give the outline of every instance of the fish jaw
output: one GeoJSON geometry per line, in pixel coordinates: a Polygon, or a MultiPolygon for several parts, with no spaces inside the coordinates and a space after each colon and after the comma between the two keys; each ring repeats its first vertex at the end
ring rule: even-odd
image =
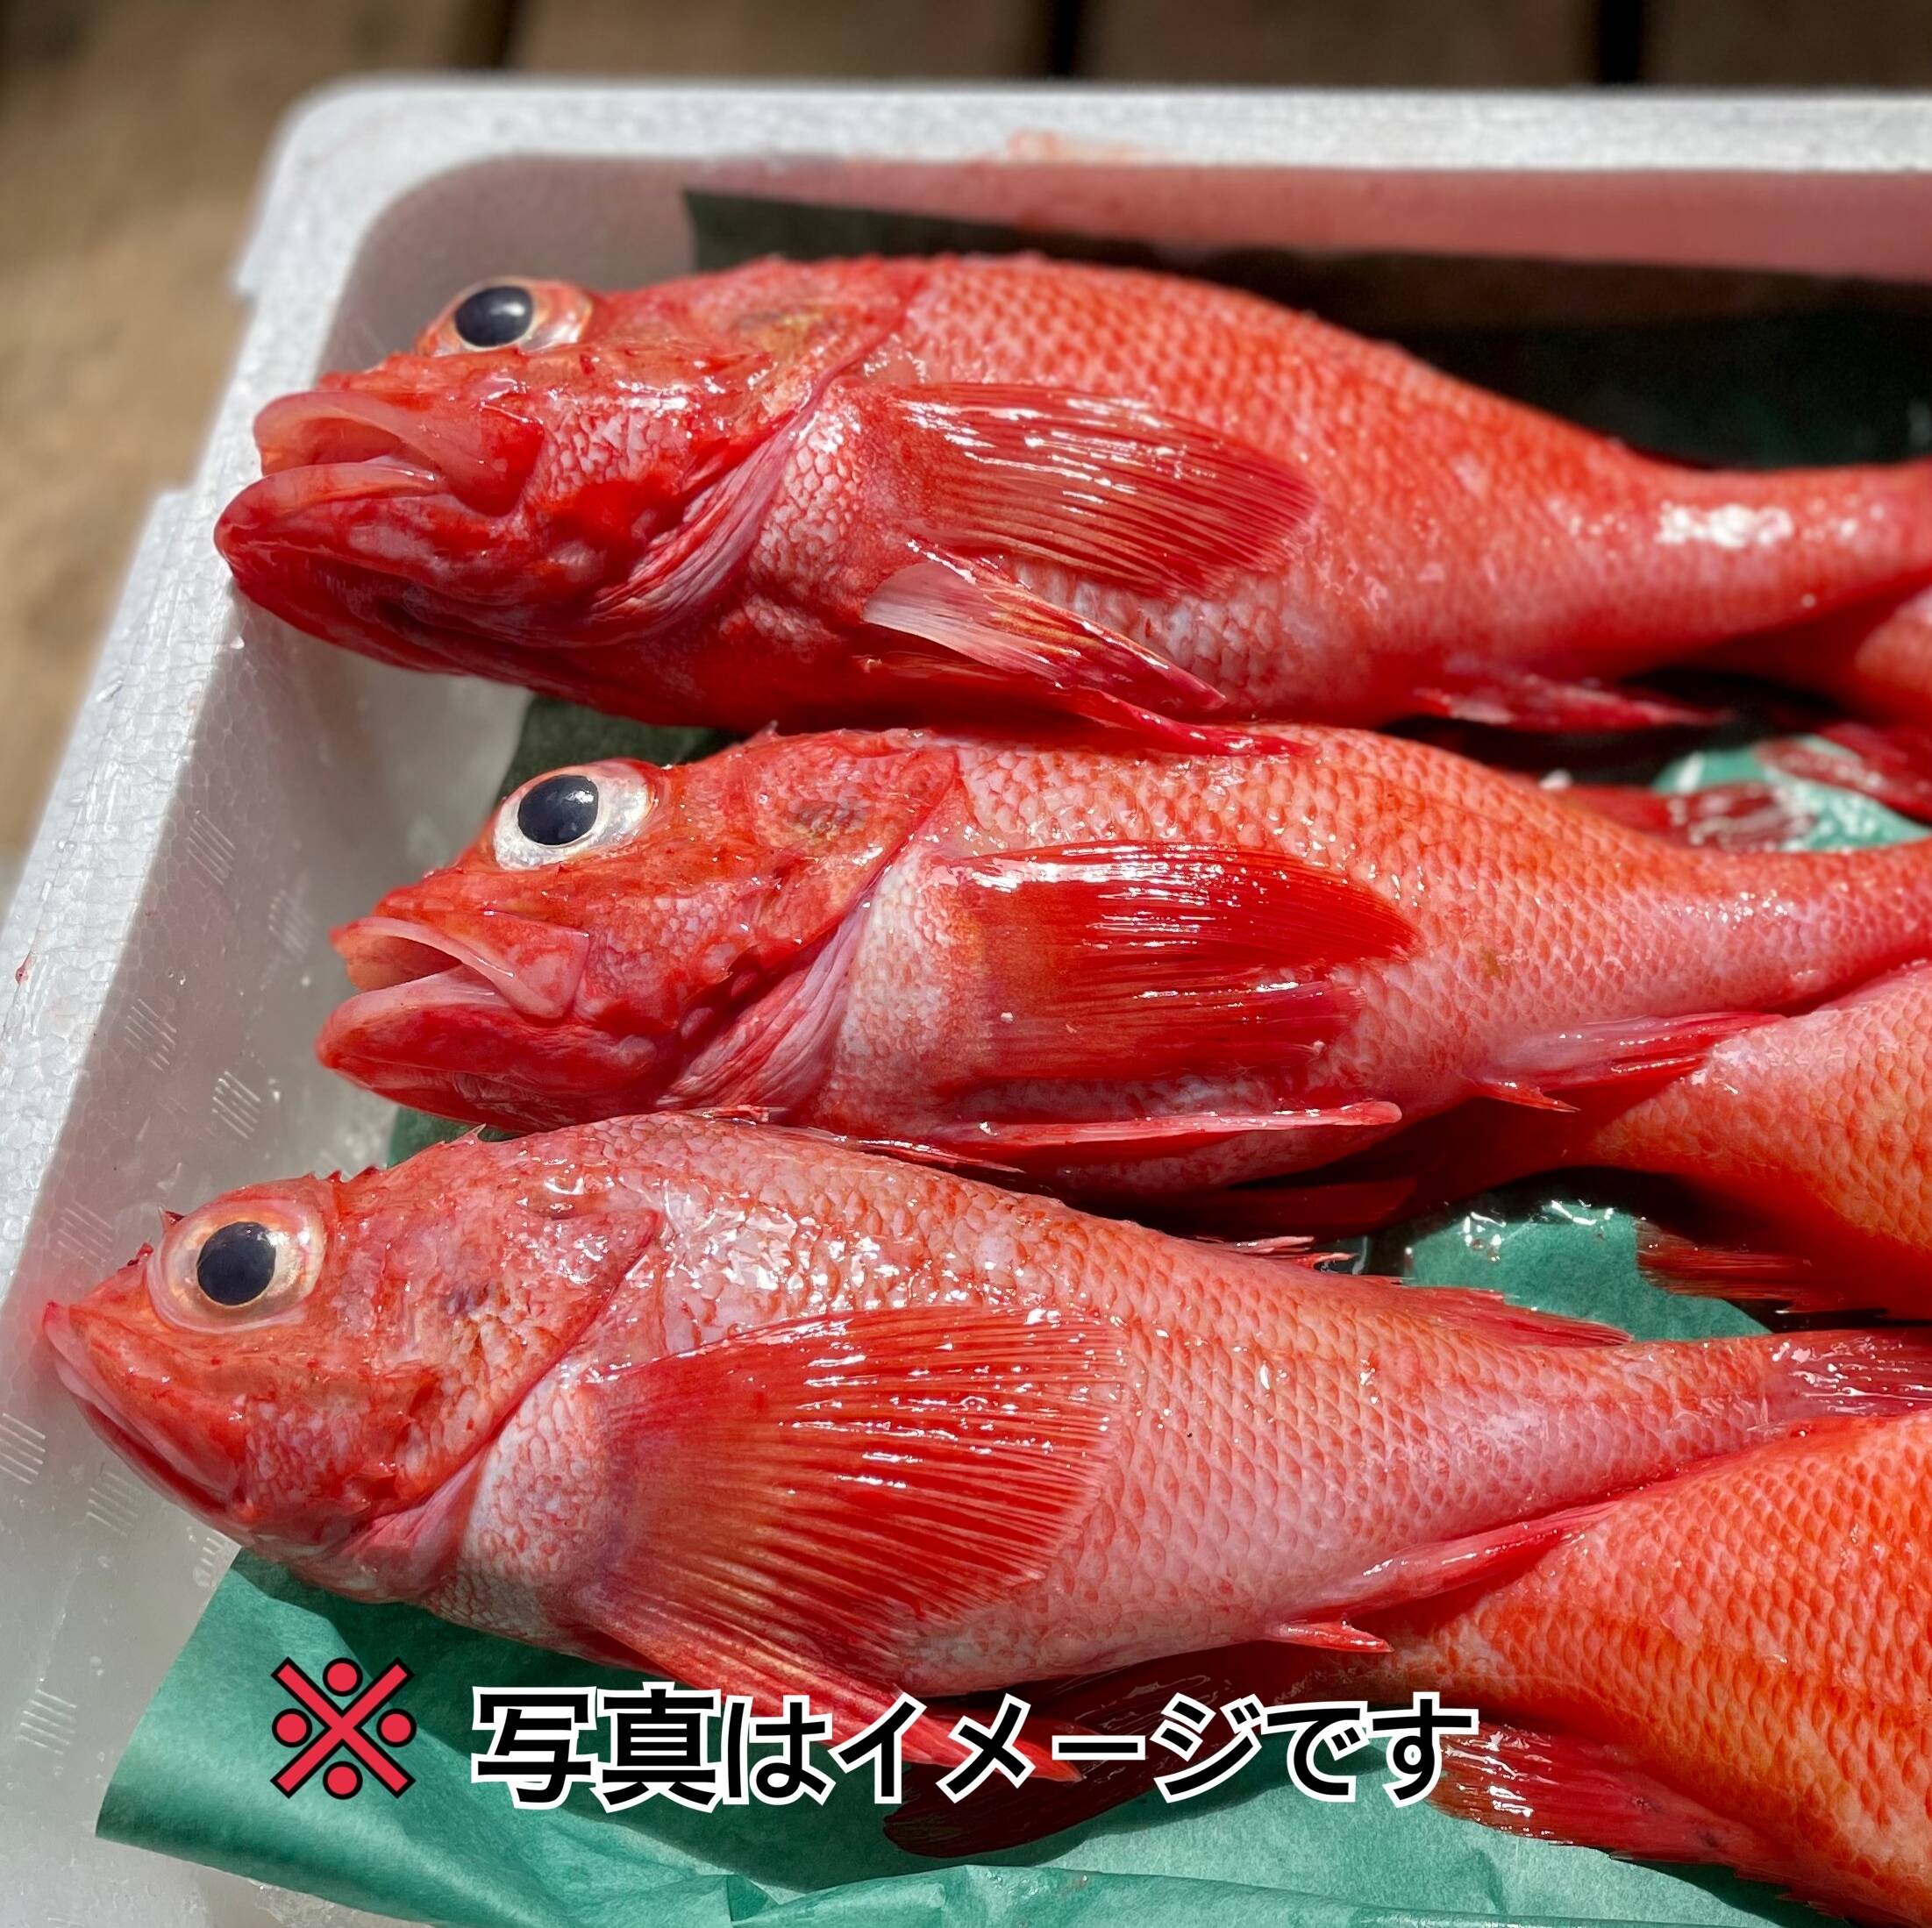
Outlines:
{"type": "Polygon", "coordinates": [[[212,1406],[193,1405],[192,1389],[184,1388],[180,1402],[140,1401],[141,1418],[126,1391],[153,1376],[136,1341],[134,1331],[114,1315],[113,1300],[136,1291],[144,1292],[145,1255],[110,1281],[110,1304],[49,1302],[42,1315],[41,1333],[53,1355],[56,1374],[93,1429],[163,1494],[217,1525],[231,1526],[226,1510],[239,1482],[239,1456],[220,1449],[221,1428],[205,1423],[212,1406]]]}
{"type": "Polygon", "coordinates": [[[474,939],[426,921],[381,916],[361,919],[333,934],[358,992],[332,1011],[317,1042],[322,1064],[400,1103],[454,1119],[539,1129],[650,1106],[677,1063],[667,1039],[608,1029],[574,1009],[591,943],[587,933],[483,913],[470,927],[517,927],[521,943],[504,944],[474,939]]]}
{"type": "Polygon", "coordinates": [[[573,1012],[591,945],[586,931],[485,909],[469,917],[445,917],[434,922],[378,915],[357,921],[334,932],[332,941],[359,992],[395,988],[453,969],[481,980],[517,1014],[541,1021],[556,1021],[573,1012]]]}
{"type": "Polygon", "coordinates": [[[664,1047],[654,1039],[616,1035],[579,1020],[545,1023],[520,1014],[495,989],[465,968],[456,967],[351,997],[332,1012],[318,1037],[316,1052],[323,1065],[397,1103],[466,1122],[535,1130],[650,1108],[668,1074],[664,1047]]]}
{"type": "Polygon", "coordinates": [[[504,383],[441,403],[400,379],[378,374],[273,401],[257,417],[255,432],[263,474],[230,502],[216,523],[215,544],[248,600],[303,629],[387,659],[434,665],[449,652],[436,641],[467,594],[482,596],[473,622],[502,603],[503,571],[516,512],[547,439],[540,424],[507,405],[512,393],[504,383]]]}
{"type": "Polygon", "coordinates": [[[364,389],[339,387],[287,396],[268,404],[257,417],[254,430],[266,487],[287,491],[286,510],[346,486],[359,471],[367,473],[372,494],[389,494],[396,473],[417,475],[482,515],[502,514],[516,503],[544,447],[544,431],[538,423],[493,400],[461,410],[417,405],[364,389]]]}

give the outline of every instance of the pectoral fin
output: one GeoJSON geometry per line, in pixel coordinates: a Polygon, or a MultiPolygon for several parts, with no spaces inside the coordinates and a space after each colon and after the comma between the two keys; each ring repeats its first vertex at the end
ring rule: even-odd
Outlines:
{"type": "Polygon", "coordinates": [[[960,942],[973,951],[991,1013],[976,1080],[1148,1078],[1275,1066],[1337,1036],[1352,1008],[1352,992],[1331,980],[1337,965],[1401,956],[1414,940],[1410,921],[1382,895],[1347,877],[1276,851],[1180,843],[1044,847],[947,864],[940,879],[960,942]]]}
{"type": "Polygon", "coordinates": [[[1266,453],[1206,427],[1137,402],[1046,388],[1011,385],[945,384],[885,392],[873,402],[888,412],[916,492],[915,505],[936,541],[952,551],[1028,555],[1158,598],[1212,594],[1243,575],[1278,571],[1315,512],[1315,492],[1302,474],[1266,453]]]}
{"type": "MultiPolygon", "coordinates": [[[[891,1704],[897,1653],[909,1634],[1036,1583],[1084,1521],[1109,1467],[1124,1365],[1111,1330],[1087,1315],[926,1305],[760,1327],[606,1377],[599,1388],[615,1461],[630,1466],[638,1501],[616,1545],[593,1568],[581,1599],[584,1620],[599,1633],[698,1686],[729,1685],[766,1699],[808,1688],[837,1701],[859,1725],[891,1704]]],[[[913,1758],[955,1760],[958,1747],[925,1732],[917,1739],[942,1750],[913,1758]]]]}

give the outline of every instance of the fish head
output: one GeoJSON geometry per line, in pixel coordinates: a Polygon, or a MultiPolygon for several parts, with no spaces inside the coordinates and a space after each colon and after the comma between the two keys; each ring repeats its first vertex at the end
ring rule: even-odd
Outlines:
{"type": "Polygon", "coordinates": [[[282,1561],[314,1562],[372,1526],[422,1505],[471,1465],[532,1386],[570,1347],[656,1238],[662,1220],[651,1209],[580,1211],[587,1192],[611,1189],[579,1164],[473,1140],[435,1147],[389,1170],[252,1185],[166,1222],[161,1239],[77,1300],[48,1305],[43,1325],[61,1377],[99,1433],[160,1489],[254,1549],[282,1561]]]}
{"type": "Polygon", "coordinates": [[[670,768],[616,759],[553,771],[511,793],[456,863],[387,894],[370,914],[332,933],[358,992],[334,1011],[317,1043],[324,1064],[401,1102],[470,1121],[531,1129],[695,1102],[687,1074],[724,1040],[763,1013],[766,1041],[776,1041],[772,1001],[856,927],[874,882],[957,785],[955,753],[916,735],[834,734],[753,739],[699,762],[670,768]]]}
{"type": "Polygon", "coordinates": [[[389,660],[542,683],[545,652],[617,638],[631,643],[669,632],[721,593],[754,540],[792,439],[828,382],[896,325],[907,296],[904,273],[881,262],[797,265],[775,261],[624,294],[595,294],[564,282],[506,279],[459,295],[408,352],[270,402],[254,423],[263,476],[232,499],[217,523],[216,542],[246,596],[306,631],[389,660]]]}

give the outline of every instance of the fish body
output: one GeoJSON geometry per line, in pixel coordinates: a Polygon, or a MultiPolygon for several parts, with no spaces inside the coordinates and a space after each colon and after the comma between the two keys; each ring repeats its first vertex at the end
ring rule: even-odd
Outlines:
{"type": "Polygon", "coordinates": [[[1915,1418],[1767,1447],[1615,1504],[1586,1531],[1479,1597],[1382,1627],[1394,1651],[1379,1672],[1437,1683],[1484,1711],[1485,1732],[1458,1748],[1440,1801],[1454,1811],[1518,1832],[1573,1841],[1646,1860],[1726,1864],[1830,1910],[1866,1920],[1916,1924],[1932,1917],[1932,1650],[1923,1636],[1927,1600],[1932,1597],[1932,1425],[1915,1418]]]}
{"type": "MultiPolygon", "coordinates": [[[[1923,1623],[1932,1584],[1932,1420],[1918,1416],[1836,1426],[1740,1453],[1574,1516],[1556,1540],[1515,1571],[1365,1621],[1382,1651],[1344,1656],[1270,1645],[1184,1656],[1072,1686],[1041,1705],[1046,1719],[1104,1732],[1147,1733],[1177,1690],[1216,1708],[1250,1693],[1268,1700],[1405,1701],[1420,1689],[1479,1715],[1476,1737],[1443,1742],[1446,1770],[1433,1798],[1453,1813],[1509,1831],[1651,1861],[1726,1866],[1857,1920],[1917,1924],[1932,1914],[1932,1674],[1923,1623]]],[[[987,1788],[958,1805],[922,1790],[887,1824],[894,1840],[918,1853],[973,1856],[1023,1844],[1090,1818],[1151,1789],[1158,1763],[1105,1765],[1071,1785],[987,1788]]]]}
{"type": "Polygon", "coordinates": [[[1234,719],[1286,716],[1359,725],[1422,713],[1547,729],[1608,729],[1685,719],[1682,708],[1605,684],[1705,647],[1922,582],[1932,572],[1932,472],[1923,465],[1743,474],[1678,468],[1446,377],[1399,352],[1251,296],[1179,277],[1017,257],[757,263],[619,295],[546,283],[508,284],[529,324],[516,341],[479,349],[471,298],[453,304],[409,353],[270,405],[256,425],[265,477],[229,505],[216,537],[246,595],[306,630],[394,661],[482,673],[646,719],[735,728],[1007,719],[1017,706],[1064,711],[1200,745],[1234,719]]]}
{"type": "MultiPolygon", "coordinates": [[[[1932,965],[1911,965],[1814,1010],[1749,1028],[1715,1042],[1693,1069],[1625,1090],[1584,1096],[1571,1116],[1451,1115],[1386,1142],[1326,1182],[1251,1203],[1277,1232],[1289,1225],[1331,1234],[1444,1205],[1495,1185],[1566,1168],[1604,1167],[1674,1180],[1693,1203],[1665,1216],[1687,1218],[1698,1237],[1649,1231],[1640,1253],[1646,1270],[1660,1283],[1732,1297],[1767,1297],[1811,1310],[1880,1310],[1921,1318],[1932,1304],[1932,1148],[1923,1095],[1932,1042],[1932,965]]],[[[1225,1206],[1210,1199],[1201,1208],[1210,1218],[1225,1206]]]]}
{"type": "Polygon", "coordinates": [[[1835,1415],[1907,1410],[1932,1398],[1931,1355],[1917,1336],[1849,1333],[1654,1346],[1471,1293],[1421,1291],[1182,1241],[795,1134],[669,1116],[611,1122],[497,1144],[467,1139],[361,1177],[246,1188],[170,1225],[160,1248],[46,1320],[62,1377],[110,1440],[176,1497],[317,1583],[363,1597],[402,1597],[487,1631],[762,1697],[811,1690],[847,1716],[877,1711],[897,1688],[945,1696],[1261,1637],[1318,1644],[1348,1638],[1343,1616],[1466,1579],[1536,1542],[1528,1519],[1835,1415]]]}
{"type": "Polygon", "coordinates": [[[1063,1191],[1135,1196],[1313,1168],[1482,1091],[1545,1112],[1560,1093],[1694,1062],[1714,1035],[1864,979],[1923,950],[1932,915],[1932,845],[1843,854],[1743,854],[1673,846],[1440,750],[1362,733],[1301,729],[1280,754],[1140,753],[913,734],[763,738],[677,769],[607,763],[540,779],[509,800],[458,864],[398,890],[335,938],[361,992],[332,1015],[319,1044],[324,1062],[403,1102],[479,1122],[527,1128],[657,1107],[739,1111],[1029,1176],[1063,1191]],[[576,784],[583,823],[535,820],[576,784]]]}

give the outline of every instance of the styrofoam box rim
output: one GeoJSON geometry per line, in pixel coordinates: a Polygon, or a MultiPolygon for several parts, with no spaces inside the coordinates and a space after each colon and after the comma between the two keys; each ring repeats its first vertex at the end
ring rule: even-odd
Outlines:
{"type": "MultiPolygon", "coordinates": [[[[371,238],[417,194],[520,156],[534,169],[656,161],[689,183],[1187,240],[1504,252],[1932,278],[1932,103],[1926,98],[1270,92],[929,87],[624,87],[414,80],[351,84],[313,96],[282,128],[235,281],[253,309],[196,475],[151,516],[0,942],[0,1883],[23,1919],[243,1924],[348,1920],[347,1914],[95,1841],[89,1829],[107,1772],[225,1556],[221,1542],[132,1490],[53,1389],[32,1337],[48,1291],[74,1290],[122,1256],[143,1187],[216,1186],[374,1148],[381,1108],[323,1084],[298,1032],[329,994],[304,969],[346,854],[381,868],[336,826],[288,815],[289,796],[352,815],[368,789],[412,864],[434,859],[469,827],[515,731],[516,702],[504,693],[411,678],[250,630],[246,641],[207,534],[220,504],[253,473],[248,420],[271,395],[303,384],[344,341],[338,309],[371,238]],[[388,784],[401,744],[427,749],[388,784]],[[269,943],[249,906],[277,925],[269,943]]],[[[674,265],[687,238],[665,228],[652,259],[674,265]]]]}

